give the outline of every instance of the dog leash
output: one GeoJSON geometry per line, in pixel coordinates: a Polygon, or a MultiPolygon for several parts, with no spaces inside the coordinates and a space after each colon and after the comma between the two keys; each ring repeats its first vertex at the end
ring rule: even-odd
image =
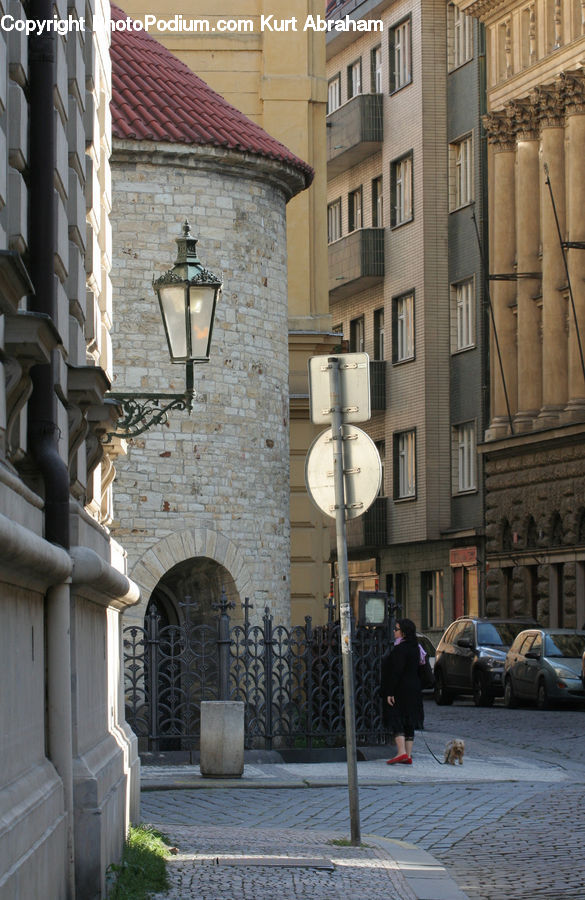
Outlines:
{"type": "Polygon", "coordinates": [[[424,736],[424,733],[422,733],[421,736],[425,745],[430,753],[437,762],[439,765],[446,764],[445,761],[446,760],[442,760],[438,759],[438,758],[430,747],[424,736]]]}

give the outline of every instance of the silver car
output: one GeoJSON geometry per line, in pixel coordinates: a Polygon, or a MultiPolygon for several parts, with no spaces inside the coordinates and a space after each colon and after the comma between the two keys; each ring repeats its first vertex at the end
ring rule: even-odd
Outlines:
{"type": "Polygon", "coordinates": [[[551,629],[534,628],[525,630],[518,635],[507,654],[504,667],[504,702],[507,707],[514,707],[518,700],[534,700],[539,709],[547,709],[552,702],[571,701],[585,701],[585,689],[581,676],[582,658],[585,651],[585,630],[549,628],[551,629]]]}

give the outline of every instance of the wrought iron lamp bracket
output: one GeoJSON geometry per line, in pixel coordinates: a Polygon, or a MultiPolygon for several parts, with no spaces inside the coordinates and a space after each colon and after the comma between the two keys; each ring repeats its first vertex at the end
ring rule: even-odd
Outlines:
{"type": "Polygon", "coordinates": [[[122,407],[123,413],[117,423],[115,430],[107,433],[105,439],[109,441],[112,437],[125,438],[135,438],[155,425],[164,424],[168,421],[168,415],[172,410],[182,411],[186,410],[190,413],[192,409],[194,395],[192,391],[181,394],[155,393],[147,393],[125,394],[112,392],[107,394],[107,398],[112,400],[122,407]]]}

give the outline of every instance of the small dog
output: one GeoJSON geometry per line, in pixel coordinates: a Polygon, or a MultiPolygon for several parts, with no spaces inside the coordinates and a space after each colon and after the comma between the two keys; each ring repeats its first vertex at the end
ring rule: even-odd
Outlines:
{"type": "Polygon", "coordinates": [[[445,749],[444,763],[454,765],[458,759],[460,765],[462,765],[465,748],[464,740],[454,739],[447,742],[445,749]]]}

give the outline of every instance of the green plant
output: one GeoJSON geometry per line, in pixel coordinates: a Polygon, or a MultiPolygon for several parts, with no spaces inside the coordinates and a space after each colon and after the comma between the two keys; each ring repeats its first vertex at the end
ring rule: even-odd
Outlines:
{"type": "Polygon", "coordinates": [[[168,877],[166,869],[166,860],[169,855],[168,842],[164,836],[150,826],[141,825],[136,827],[131,826],[120,864],[110,864],[107,871],[108,895],[109,900],[147,900],[154,893],[168,888],[168,877]]]}

